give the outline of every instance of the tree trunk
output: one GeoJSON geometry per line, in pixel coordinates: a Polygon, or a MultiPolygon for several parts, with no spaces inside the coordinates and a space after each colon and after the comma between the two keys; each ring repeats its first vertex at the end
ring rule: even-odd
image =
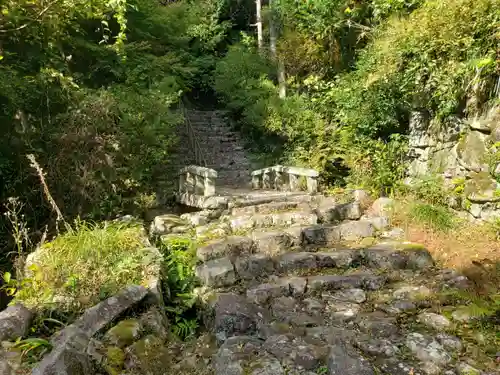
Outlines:
{"type": "Polygon", "coordinates": [[[283,61],[278,58],[277,49],[277,35],[275,13],[273,7],[273,1],[269,0],[270,17],[269,18],[270,44],[270,49],[271,57],[277,65],[278,73],[279,97],[284,99],[286,96],[286,80],[285,67],[283,61]]]}
{"type": "Polygon", "coordinates": [[[263,45],[263,31],[261,13],[261,0],[256,0],[256,19],[257,35],[258,47],[259,53],[262,53],[263,45]]]}

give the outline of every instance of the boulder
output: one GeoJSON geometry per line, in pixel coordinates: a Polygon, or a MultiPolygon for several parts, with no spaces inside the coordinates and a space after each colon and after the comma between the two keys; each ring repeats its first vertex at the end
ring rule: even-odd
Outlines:
{"type": "Polygon", "coordinates": [[[277,231],[270,232],[252,232],[252,238],[255,242],[256,252],[263,253],[269,255],[277,255],[286,252],[291,247],[293,242],[291,237],[289,233],[277,231]]]}
{"type": "Polygon", "coordinates": [[[16,304],[6,308],[6,309],[0,312],[0,341],[9,340],[13,340],[26,335],[30,327],[33,317],[33,313],[21,304],[16,304]]]}
{"type": "Polygon", "coordinates": [[[142,325],[140,321],[136,319],[127,319],[121,321],[109,330],[108,330],[104,336],[104,342],[111,344],[113,346],[124,348],[130,345],[139,338],[142,332],[142,325]]]}
{"type": "Polygon", "coordinates": [[[331,245],[337,243],[341,240],[341,231],[339,226],[327,225],[319,225],[315,226],[307,227],[302,230],[303,239],[306,244],[323,245],[331,245]]]}
{"type": "Polygon", "coordinates": [[[372,223],[368,221],[364,221],[360,220],[361,221],[356,221],[346,222],[339,225],[341,235],[341,239],[347,241],[354,241],[362,239],[368,237],[373,237],[374,233],[375,233],[375,229],[372,223]]]}
{"type": "Polygon", "coordinates": [[[186,220],[180,218],[179,216],[170,214],[166,214],[164,215],[156,216],[153,220],[150,226],[150,234],[159,236],[171,233],[183,233],[187,231],[191,228],[190,223],[186,220]]]}

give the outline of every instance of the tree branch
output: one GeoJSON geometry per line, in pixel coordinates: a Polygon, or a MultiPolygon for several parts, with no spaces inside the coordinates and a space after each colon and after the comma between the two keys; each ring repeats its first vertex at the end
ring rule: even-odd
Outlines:
{"type": "Polygon", "coordinates": [[[58,0],[55,0],[49,4],[37,15],[35,19],[20,26],[15,28],[9,29],[0,29],[0,33],[5,33],[17,31],[24,29],[32,23],[38,21],[43,15],[45,13],[55,4],[56,4],[58,0]]]}

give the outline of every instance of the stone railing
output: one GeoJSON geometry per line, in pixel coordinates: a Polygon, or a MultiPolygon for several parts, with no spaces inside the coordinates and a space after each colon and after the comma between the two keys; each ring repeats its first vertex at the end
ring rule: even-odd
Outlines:
{"type": "Polygon", "coordinates": [[[217,173],[214,169],[191,165],[181,169],[179,173],[179,189],[178,191],[180,195],[187,194],[192,194],[206,197],[215,196],[215,182],[217,178],[217,173]]]}
{"type": "Polygon", "coordinates": [[[270,189],[288,191],[300,191],[305,187],[309,193],[316,193],[318,189],[317,179],[319,174],[318,172],[312,169],[296,167],[290,167],[279,165],[252,171],[252,187],[255,189],[270,189]],[[305,180],[305,186],[302,186],[301,179],[305,180]]]}

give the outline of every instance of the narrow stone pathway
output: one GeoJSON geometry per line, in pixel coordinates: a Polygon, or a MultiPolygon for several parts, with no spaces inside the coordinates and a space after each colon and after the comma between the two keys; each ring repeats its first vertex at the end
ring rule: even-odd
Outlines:
{"type": "MultiPolygon", "coordinates": [[[[461,337],[461,326],[472,323],[474,318],[462,312],[453,296],[469,286],[467,278],[452,270],[439,270],[425,247],[398,240],[402,230],[391,228],[389,220],[383,213],[381,202],[376,202],[371,210],[364,212],[362,202],[339,203],[333,198],[305,195],[285,196],[269,201],[241,201],[206,224],[197,226],[196,233],[201,246],[197,250],[198,265],[196,272],[203,285],[198,292],[205,305],[204,324],[213,335],[212,350],[189,371],[179,363],[179,371],[184,374],[251,375],[310,375],[319,374],[342,375],[433,375],[498,374],[490,371],[495,360],[461,337]]],[[[183,215],[183,219],[199,221],[199,213],[183,215]]]]}
{"type": "Polygon", "coordinates": [[[251,167],[250,159],[243,146],[243,142],[239,134],[232,129],[229,122],[225,117],[225,112],[221,111],[204,111],[191,109],[187,113],[188,119],[193,129],[194,134],[199,143],[202,154],[207,163],[206,167],[214,169],[218,172],[218,178],[215,184],[219,187],[234,188],[244,188],[249,187],[251,167]]]}

